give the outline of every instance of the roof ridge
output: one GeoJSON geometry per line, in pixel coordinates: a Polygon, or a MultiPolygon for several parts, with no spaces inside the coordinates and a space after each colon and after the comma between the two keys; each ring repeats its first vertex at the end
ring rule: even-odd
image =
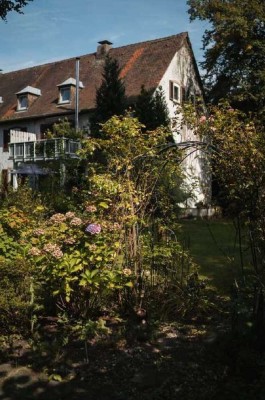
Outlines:
{"type": "Polygon", "coordinates": [[[147,40],[139,42],[129,44],[117,47],[112,48],[111,50],[115,50],[125,48],[123,47],[128,47],[138,45],[145,44],[143,43],[157,42],[164,41],[174,37],[179,37],[181,36],[186,37],[188,36],[188,32],[186,31],[187,32],[182,32],[178,34],[168,36],[161,38],[147,40]]]}

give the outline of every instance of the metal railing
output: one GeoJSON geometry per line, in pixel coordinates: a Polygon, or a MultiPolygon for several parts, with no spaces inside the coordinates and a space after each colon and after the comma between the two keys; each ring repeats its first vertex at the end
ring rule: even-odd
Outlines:
{"type": "Polygon", "coordinates": [[[77,158],[78,156],[77,152],[81,147],[80,141],[62,137],[62,138],[47,139],[35,141],[20,142],[14,143],[9,143],[9,158],[15,161],[46,160],[52,160],[62,158],[77,158]]]}

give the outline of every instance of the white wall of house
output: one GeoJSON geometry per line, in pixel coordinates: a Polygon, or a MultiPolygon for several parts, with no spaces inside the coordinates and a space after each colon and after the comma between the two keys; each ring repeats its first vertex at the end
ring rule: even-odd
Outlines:
{"type": "MultiPolygon", "coordinates": [[[[170,117],[172,121],[174,139],[177,143],[189,141],[196,141],[201,140],[195,135],[193,130],[189,129],[185,126],[180,129],[177,124],[174,123],[178,117],[176,112],[180,104],[171,100],[170,99],[170,81],[175,81],[180,87],[190,88],[194,95],[200,96],[202,95],[200,87],[194,67],[191,61],[191,56],[189,51],[184,45],[175,55],[159,84],[163,89],[167,102],[170,117]]],[[[200,150],[194,151],[195,148],[188,150],[190,154],[182,163],[183,169],[185,176],[184,186],[186,191],[193,194],[184,205],[185,207],[194,208],[197,203],[209,204],[211,197],[211,176],[210,169],[208,165],[208,156],[200,150]]]]}

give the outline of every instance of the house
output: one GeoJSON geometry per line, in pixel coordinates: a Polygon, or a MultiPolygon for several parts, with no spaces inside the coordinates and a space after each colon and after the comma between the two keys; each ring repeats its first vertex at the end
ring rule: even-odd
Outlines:
{"type": "MultiPolygon", "coordinates": [[[[116,59],[121,67],[120,77],[124,80],[127,98],[132,105],[144,84],[146,90],[154,90],[162,86],[166,99],[170,117],[175,118],[176,108],[187,98],[192,99],[196,96],[202,96],[202,86],[189,38],[187,33],[181,33],[176,35],[115,48],[106,40],[99,42],[97,49],[94,53],[81,56],[77,59],[73,58],[7,73],[0,74],[0,169],[2,186],[11,178],[13,171],[26,162],[37,163],[38,159],[35,153],[35,146],[45,146],[45,142],[39,142],[43,137],[44,133],[56,122],[65,117],[89,133],[90,127],[90,116],[95,106],[96,89],[101,85],[103,67],[106,54],[116,59]]],[[[205,167],[205,156],[200,150],[192,151],[190,156],[185,159],[183,165],[186,175],[186,185],[191,188],[193,195],[187,206],[194,207],[196,203],[210,203],[210,176],[205,167]]],[[[197,139],[192,131],[185,126],[174,132],[175,141],[180,143],[197,139]]],[[[64,143],[70,156],[75,154],[77,143],[64,143]]],[[[39,158],[45,158],[45,151],[39,158]]]]}

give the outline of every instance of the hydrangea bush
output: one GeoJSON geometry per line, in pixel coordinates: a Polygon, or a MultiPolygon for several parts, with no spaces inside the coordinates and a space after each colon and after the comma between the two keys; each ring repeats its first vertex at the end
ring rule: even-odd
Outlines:
{"type": "Polygon", "coordinates": [[[25,261],[29,268],[31,276],[30,289],[33,315],[53,313],[54,315],[63,314],[70,318],[86,320],[96,315],[96,311],[105,309],[112,310],[129,305],[130,309],[146,307],[156,292],[161,297],[163,290],[177,282],[184,282],[187,271],[191,271],[192,262],[177,240],[177,198],[172,195],[171,186],[181,181],[181,173],[177,161],[180,157],[177,150],[167,144],[168,130],[160,128],[153,132],[143,131],[139,121],[129,116],[121,117],[114,117],[103,126],[104,139],[85,139],[80,154],[81,162],[86,165],[86,176],[78,186],[72,187],[68,210],[58,211],[46,200],[23,186],[7,202],[1,213],[2,217],[1,222],[6,235],[19,246],[16,255],[25,261]]]}

